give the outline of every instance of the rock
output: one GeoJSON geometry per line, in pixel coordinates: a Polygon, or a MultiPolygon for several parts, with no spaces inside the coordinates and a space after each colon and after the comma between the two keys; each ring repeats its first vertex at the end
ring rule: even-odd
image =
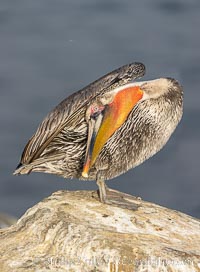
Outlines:
{"type": "Polygon", "coordinates": [[[5,228],[12,225],[12,224],[16,223],[17,219],[14,217],[10,215],[4,213],[0,213],[0,229],[3,228],[5,228]]]}
{"type": "Polygon", "coordinates": [[[134,198],[132,201],[139,207],[136,211],[100,203],[96,192],[86,191],[71,192],[67,191],[58,191],[28,210],[16,224],[6,229],[0,230],[0,272],[11,272],[45,272],[49,271],[62,272],[66,271],[97,272],[117,272],[162,271],[193,272],[200,271],[200,221],[185,214],[134,198]]]}

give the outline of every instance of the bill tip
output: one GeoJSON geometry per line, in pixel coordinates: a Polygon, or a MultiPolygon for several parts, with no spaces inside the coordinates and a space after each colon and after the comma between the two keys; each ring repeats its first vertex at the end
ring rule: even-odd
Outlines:
{"type": "Polygon", "coordinates": [[[88,178],[88,172],[87,174],[84,170],[82,173],[82,175],[84,178],[88,178]]]}

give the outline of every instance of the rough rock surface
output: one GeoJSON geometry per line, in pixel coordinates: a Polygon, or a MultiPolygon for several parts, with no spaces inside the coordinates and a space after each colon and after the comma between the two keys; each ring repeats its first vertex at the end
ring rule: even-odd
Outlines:
{"type": "Polygon", "coordinates": [[[16,223],[17,219],[13,216],[3,213],[0,213],[0,228],[3,228],[8,227],[15,223],[16,223]]]}
{"type": "Polygon", "coordinates": [[[71,192],[67,191],[59,191],[50,196],[27,211],[17,223],[9,228],[0,230],[0,272],[28,272],[32,271],[41,272],[53,271],[58,272],[71,271],[82,272],[103,271],[124,271],[128,272],[151,271],[163,272],[167,271],[188,272],[200,271],[200,221],[185,214],[134,198],[133,202],[139,205],[136,211],[99,203],[96,192],[86,191],[71,192]]]}

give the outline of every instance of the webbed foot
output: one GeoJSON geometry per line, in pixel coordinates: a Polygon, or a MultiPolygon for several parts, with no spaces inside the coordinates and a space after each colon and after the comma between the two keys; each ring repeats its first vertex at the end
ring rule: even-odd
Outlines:
{"type": "Polygon", "coordinates": [[[106,186],[104,181],[99,175],[97,179],[97,184],[99,188],[98,193],[99,191],[99,197],[101,202],[110,205],[112,205],[127,209],[136,210],[137,210],[140,205],[138,203],[138,198],[121,192],[116,190],[111,189],[106,186]]]}

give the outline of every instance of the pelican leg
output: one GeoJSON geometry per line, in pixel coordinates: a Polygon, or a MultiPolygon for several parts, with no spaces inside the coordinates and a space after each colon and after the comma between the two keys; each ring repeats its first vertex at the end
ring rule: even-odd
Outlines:
{"type": "Polygon", "coordinates": [[[101,174],[100,171],[97,175],[97,184],[99,189],[99,193],[100,201],[105,204],[116,206],[127,209],[136,210],[138,209],[139,205],[139,199],[136,197],[120,192],[116,190],[111,189],[106,186],[104,178],[101,174]]]}
{"type": "Polygon", "coordinates": [[[97,183],[99,190],[99,194],[100,200],[102,203],[106,203],[106,197],[107,199],[106,192],[106,188],[107,190],[106,186],[107,187],[105,183],[104,179],[100,172],[98,172],[97,177],[97,183]]]}

